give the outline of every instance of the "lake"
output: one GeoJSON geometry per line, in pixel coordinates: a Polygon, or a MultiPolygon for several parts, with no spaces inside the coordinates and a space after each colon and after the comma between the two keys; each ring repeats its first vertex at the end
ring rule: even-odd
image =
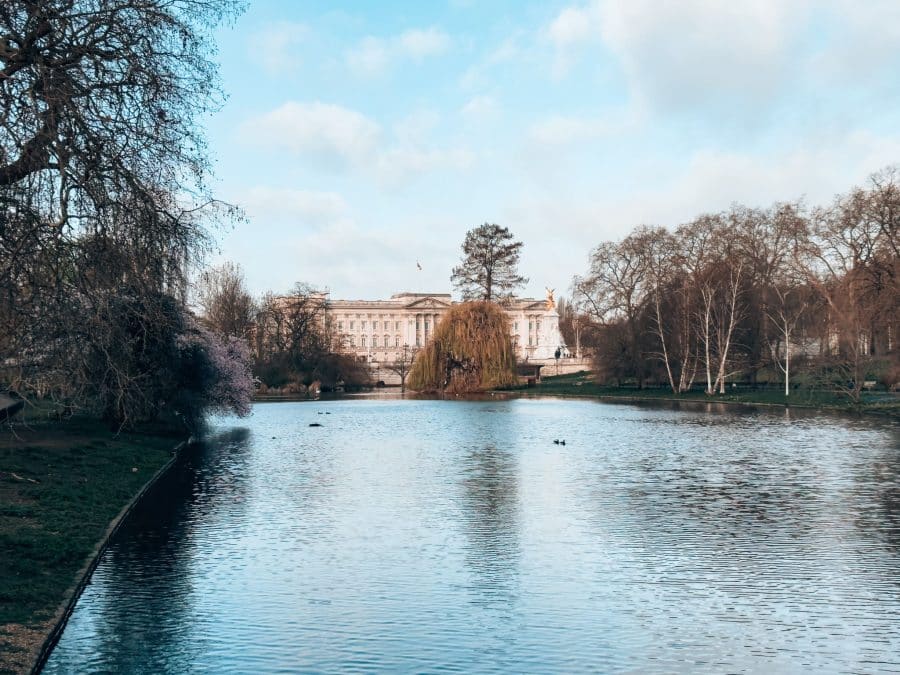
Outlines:
{"type": "Polygon", "coordinates": [[[900,670],[900,429],[897,424],[809,413],[704,406],[669,408],[548,399],[452,401],[365,399],[257,404],[250,419],[218,419],[206,442],[184,452],[177,471],[169,475],[115,538],[81,598],[44,672],[581,672],[895,672],[900,670]]]}

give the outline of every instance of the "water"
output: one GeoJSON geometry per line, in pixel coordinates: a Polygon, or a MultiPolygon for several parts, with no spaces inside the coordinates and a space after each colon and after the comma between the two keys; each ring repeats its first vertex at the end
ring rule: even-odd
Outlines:
{"type": "Polygon", "coordinates": [[[783,412],[680,410],[555,400],[451,402],[408,399],[258,404],[249,420],[221,420],[209,442],[184,456],[183,466],[118,537],[104,557],[48,663],[45,672],[579,672],[900,672],[900,431],[893,425],[783,412]]]}

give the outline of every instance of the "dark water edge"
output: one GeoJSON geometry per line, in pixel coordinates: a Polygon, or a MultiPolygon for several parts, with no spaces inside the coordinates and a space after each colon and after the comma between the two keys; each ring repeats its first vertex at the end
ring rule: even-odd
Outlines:
{"type": "Polygon", "coordinates": [[[251,420],[223,420],[207,441],[188,450],[153,499],[140,507],[105,556],[45,672],[167,672],[426,671],[537,672],[582,671],[701,672],[891,671],[900,665],[900,445],[897,426],[796,410],[704,409],[567,400],[429,401],[370,395],[341,400],[258,405],[251,420]]]}
{"type": "Polygon", "coordinates": [[[867,420],[874,424],[900,424],[900,419],[892,412],[863,408],[858,409],[815,406],[801,403],[797,404],[647,397],[624,395],[620,396],[553,392],[548,393],[533,389],[515,390],[440,396],[432,393],[423,393],[411,391],[401,392],[399,387],[388,387],[348,393],[342,392],[323,392],[317,399],[303,396],[270,396],[255,398],[254,403],[309,403],[314,404],[318,401],[367,400],[479,401],[493,401],[518,399],[588,401],[605,404],[631,406],[639,408],[729,414],[769,412],[773,414],[785,413],[796,419],[812,416],[822,416],[856,420],[867,420]]]}

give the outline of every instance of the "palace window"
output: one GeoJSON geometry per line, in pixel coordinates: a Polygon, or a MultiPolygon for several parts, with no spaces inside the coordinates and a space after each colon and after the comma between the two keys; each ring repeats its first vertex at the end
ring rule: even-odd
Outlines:
{"type": "Polygon", "coordinates": [[[425,330],[428,331],[430,326],[430,322],[427,320],[425,320],[424,325],[425,330]]]}
{"type": "Polygon", "coordinates": [[[395,323],[395,331],[399,331],[400,329],[400,323],[401,322],[397,321],[395,323]]]}
{"type": "Polygon", "coordinates": [[[421,341],[419,336],[417,334],[416,341],[416,346],[419,347],[421,346],[421,341]]]}
{"type": "Polygon", "coordinates": [[[529,331],[533,330],[533,322],[531,321],[529,321],[529,331]]]}
{"type": "Polygon", "coordinates": [[[355,337],[353,336],[351,336],[349,340],[350,344],[351,347],[355,348],[356,344],[355,337]]]}
{"type": "Polygon", "coordinates": [[[343,331],[343,323],[344,322],[340,321],[337,323],[337,327],[339,331],[343,331]]]}
{"type": "Polygon", "coordinates": [[[399,335],[396,335],[395,338],[395,347],[400,347],[400,339],[401,339],[399,335]]]}
{"type": "Polygon", "coordinates": [[[538,321],[536,323],[536,330],[539,332],[541,329],[541,323],[542,322],[538,321]]]}
{"type": "Polygon", "coordinates": [[[384,321],[383,324],[384,331],[385,330],[389,330],[389,328],[390,326],[388,321],[384,321]]]}
{"type": "Polygon", "coordinates": [[[385,348],[389,347],[390,343],[389,337],[390,336],[385,334],[383,337],[383,345],[385,348]]]}
{"type": "Polygon", "coordinates": [[[350,330],[354,330],[354,321],[350,321],[349,324],[349,328],[350,330]]]}
{"type": "Polygon", "coordinates": [[[361,335],[361,347],[365,348],[367,346],[367,342],[366,337],[364,334],[362,337],[361,335]]]}
{"type": "Polygon", "coordinates": [[[361,324],[361,329],[364,330],[365,330],[367,326],[367,322],[366,321],[362,321],[361,324]]]}

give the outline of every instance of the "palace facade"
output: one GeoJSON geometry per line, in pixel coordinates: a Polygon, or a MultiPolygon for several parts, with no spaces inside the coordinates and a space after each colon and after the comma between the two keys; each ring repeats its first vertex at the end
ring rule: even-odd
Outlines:
{"type": "MultiPolygon", "coordinates": [[[[328,326],[343,350],[374,363],[389,363],[396,360],[405,349],[424,347],[448,310],[454,304],[449,293],[404,293],[393,294],[388,300],[327,300],[328,326]]],[[[551,296],[544,300],[526,298],[509,300],[503,307],[510,320],[510,331],[519,361],[544,360],[553,359],[557,350],[566,351],[558,327],[559,318],[551,296]]]]}

